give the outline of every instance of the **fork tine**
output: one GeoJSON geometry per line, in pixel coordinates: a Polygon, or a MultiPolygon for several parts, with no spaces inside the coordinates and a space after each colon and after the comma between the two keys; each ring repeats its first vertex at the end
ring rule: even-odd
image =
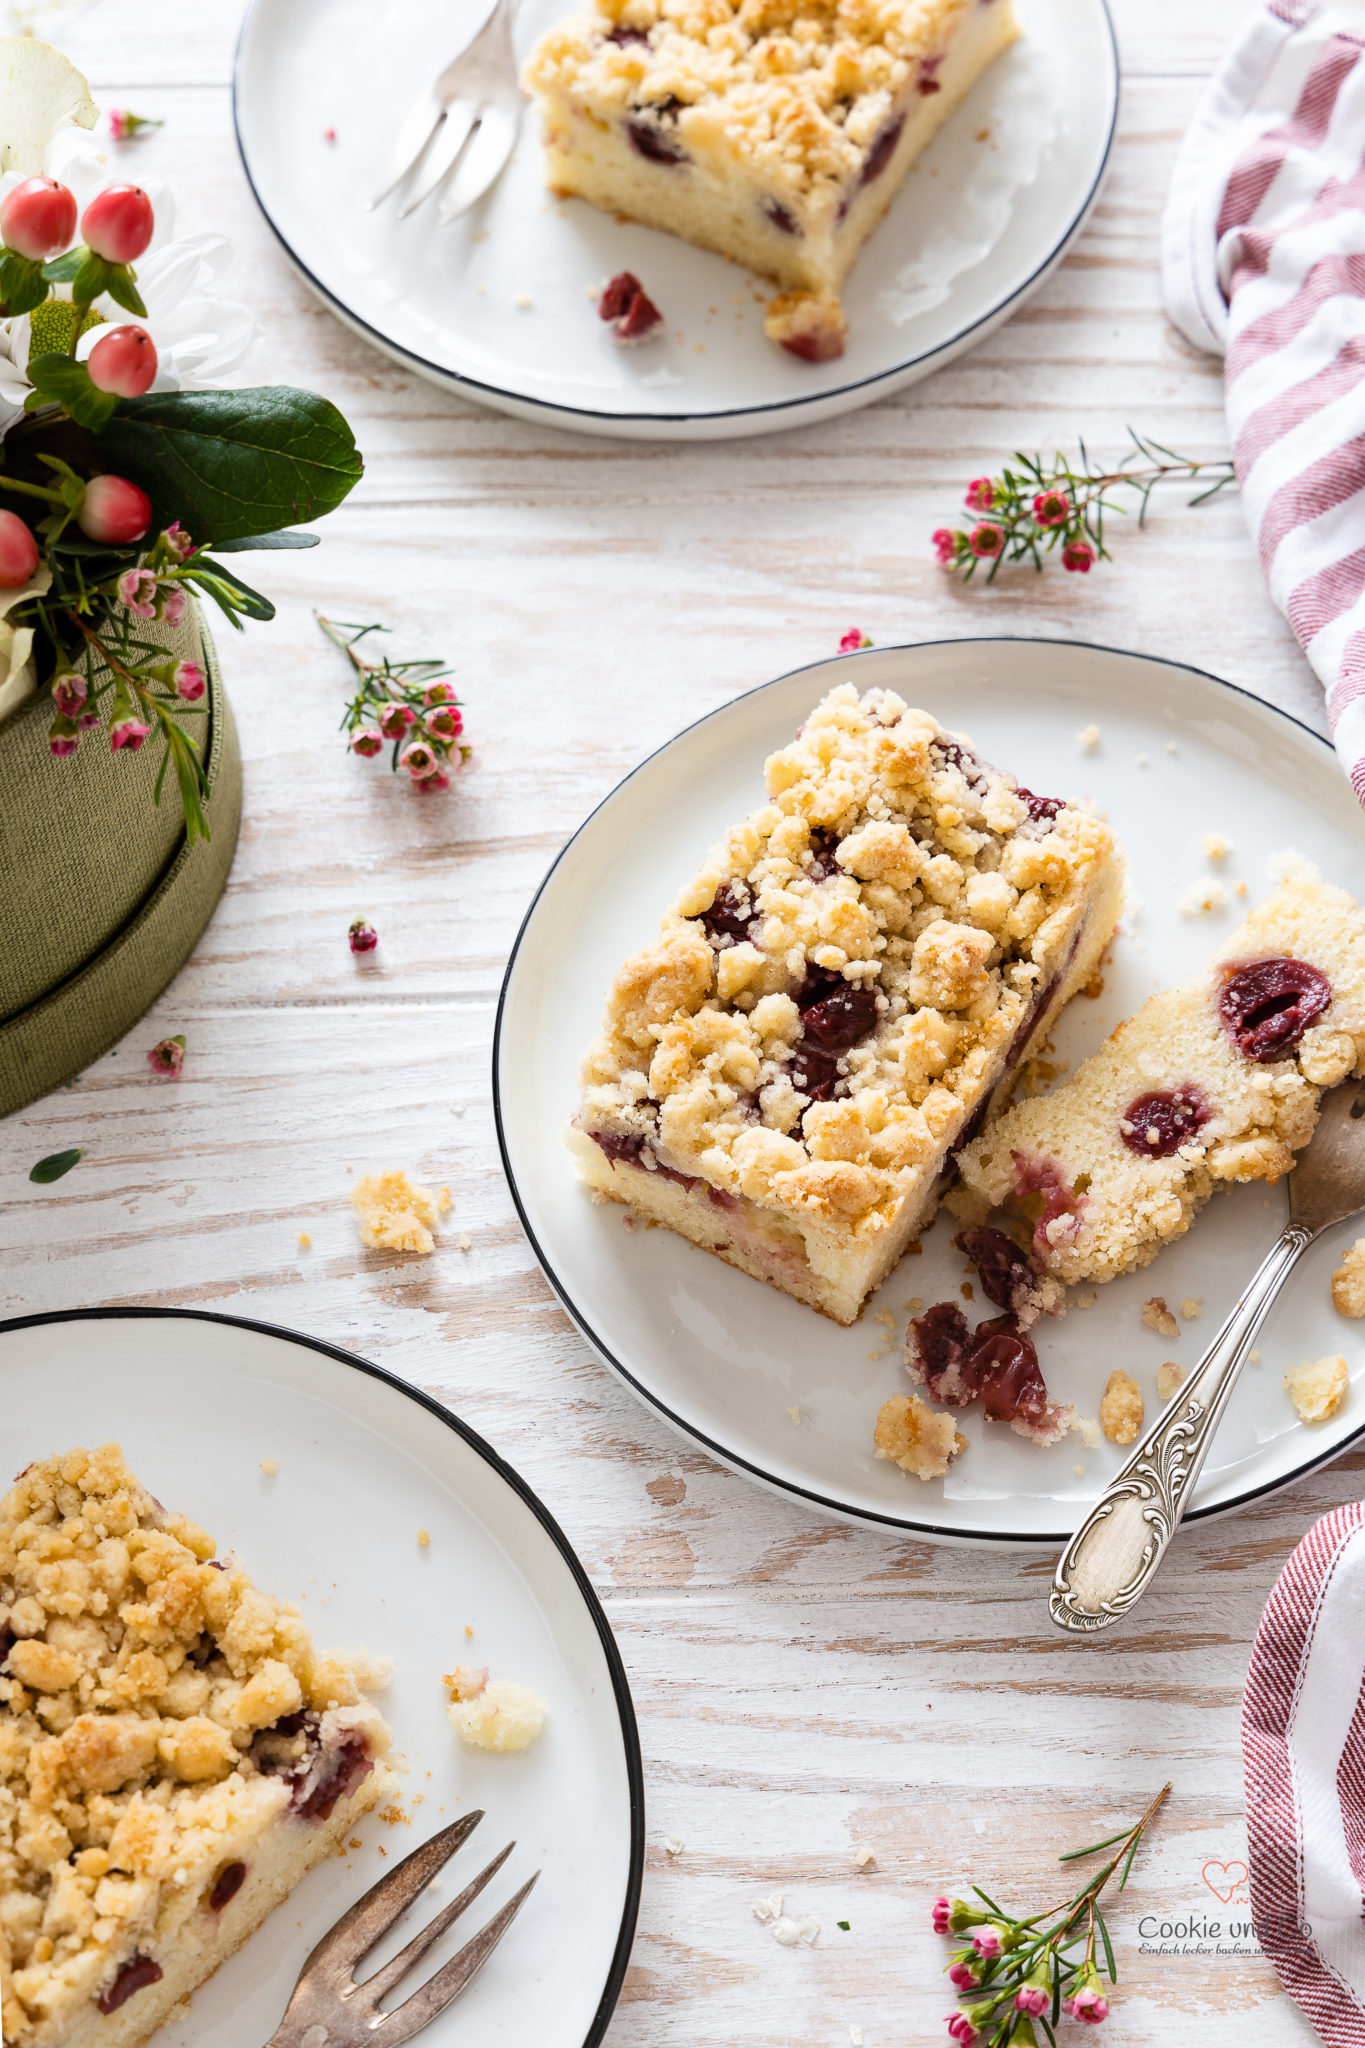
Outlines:
{"type": "Polygon", "coordinates": [[[443,227],[469,209],[491,186],[512,153],[518,133],[520,109],[514,114],[502,107],[488,106],[483,109],[478,129],[439,208],[438,223],[443,227]]]}
{"type": "Polygon", "coordinates": [[[398,1955],[367,1979],[360,1988],[368,2002],[377,2005],[426,1952],[463,1913],[502,1866],[516,1845],[512,1842],[508,1844],[464,1890],[457,1898],[445,1906],[405,1947],[398,1955]]]}
{"type": "Polygon", "coordinates": [[[442,118],[442,109],[431,90],[421,93],[404,119],[390,154],[381,185],[369,203],[370,211],[379,206],[416,167],[431,141],[442,118]]]}
{"type": "Polygon", "coordinates": [[[407,195],[399,209],[398,219],[408,218],[446,179],[465,145],[477,119],[475,103],[456,101],[448,107],[439,132],[428,148],[407,195]]]}
{"type": "Polygon", "coordinates": [[[389,1871],[360,1898],[317,1945],[304,1964],[301,1980],[325,1964],[328,1975],[347,1980],[355,1964],[365,1956],[467,1839],[484,1816],[480,1808],[442,1830],[389,1871]]]}
{"type": "Polygon", "coordinates": [[[538,1870],[491,1920],[468,1943],[423,1986],[394,2011],[382,2016],[381,2048],[397,2048],[431,2022],[461,1992],[493,1952],[541,1875],[538,1870]]]}

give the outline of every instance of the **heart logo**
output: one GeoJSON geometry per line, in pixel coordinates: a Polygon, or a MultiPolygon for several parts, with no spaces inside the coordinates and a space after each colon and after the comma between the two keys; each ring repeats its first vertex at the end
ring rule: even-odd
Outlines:
{"type": "Polygon", "coordinates": [[[1248,1882],[1249,1872],[1246,1865],[1240,1862],[1226,1863],[1212,1859],[1203,1866],[1202,1875],[1206,1885],[1223,1904],[1229,1903],[1237,1891],[1248,1882]]]}

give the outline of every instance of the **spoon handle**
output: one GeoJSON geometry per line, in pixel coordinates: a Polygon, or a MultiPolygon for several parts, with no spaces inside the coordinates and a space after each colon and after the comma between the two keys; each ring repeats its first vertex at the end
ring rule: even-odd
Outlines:
{"type": "Polygon", "coordinates": [[[1268,1253],[1195,1371],[1139,1441],[1129,1459],[1084,1518],[1058,1562],[1049,1603],[1051,1618],[1063,1630],[1088,1636],[1105,1629],[1134,1606],[1152,1580],[1183,1514],[1233,1387],[1262,1322],[1291,1269],[1315,1233],[1292,1223],[1268,1253]]]}

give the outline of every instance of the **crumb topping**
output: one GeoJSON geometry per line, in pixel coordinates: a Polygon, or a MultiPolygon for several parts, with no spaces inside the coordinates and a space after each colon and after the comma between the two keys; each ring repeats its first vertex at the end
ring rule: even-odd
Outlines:
{"type": "Polygon", "coordinates": [[[458,1667],[443,1680],[451,1699],[446,1713],[463,1741],[473,1747],[505,1752],[525,1749],[540,1735],[548,1710],[548,1702],[531,1687],[508,1680],[490,1680],[488,1671],[458,1667]]]}
{"type": "Polygon", "coordinates": [[[452,1206],[448,1187],[442,1187],[437,1195],[412,1181],[403,1169],[393,1169],[381,1174],[363,1176],[352,1189],[351,1202],[359,1223],[362,1242],[369,1247],[430,1255],[434,1249],[434,1227],[452,1206]]]}
{"type": "Polygon", "coordinates": [[[1316,1423],[1327,1419],[1336,1412],[1348,1390],[1349,1372],[1345,1357],[1333,1354],[1316,1361],[1305,1361],[1289,1369],[1284,1376],[1284,1385],[1300,1418],[1307,1423],[1316,1423]]]}
{"type": "Polygon", "coordinates": [[[1040,991],[1043,967],[1081,929],[1083,881],[1114,853],[1108,828],[1088,811],[1030,795],[892,692],[832,690],[794,741],[767,761],[768,803],[731,832],[681,894],[656,940],[626,963],[611,987],[604,1026],[584,1062],[582,1128],[648,1170],[691,1176],[776,1209],[876,1230],[921,1169],[950,1140],[1040,991]]]}
{"type": "Polygon", "coordinates": [[[1331,1285],[1333,1304],[1340,1314],[1353,1318],[1365,1317],[1365,1238],[1359,1238],[1343,1254],[1341,1263],[1332,1276],[1331,1285]]]}
{"type": "Polygon", "coordinates": [[[743,167],[788,201],[824,189],[832,213],[840,188],[858,176],[886,126],[894,99],[913,78],[937,91],[934,74],[973,0],[597,0],[597,5],[545,35],[530,56],[523,78],[528,90],[567,92],[600,108],[642,113],[675,127],[682,141],[743,167]]]}
{"type": "Polygon", "coordinates": [[[1167,1403],[1183,1383],[1185,1378],[1184,1369],[1177,1363],[1168,1361],[1163,1363],[1157,1368],[1156,1381],[1158,1396],[1163,1403],[1167,1403]]]}
{"type": "Polygon", "coordinates": [[[915,1396],[896,1395],[887,1400],[879,1410],[874,1431],[876,1456],[896,1463],[900,1469],[922,1480],[945,1477],[952,1459],[968,1447],[969,1440],[957,1430],[951,1416],[935,1411],[915,1396]]]}
{"type": "Polygon", "coordinates": [[[1145,1406],[1142,1393],[1134,1379],[1122,1369],[1115,1369],[1110,1375],[1099,1407],[1099,1420],[1105,1437],[1116,1445],[1127,1446],[1134,1442],[1142,1429],[1145,1417],[1145,1406]]]}

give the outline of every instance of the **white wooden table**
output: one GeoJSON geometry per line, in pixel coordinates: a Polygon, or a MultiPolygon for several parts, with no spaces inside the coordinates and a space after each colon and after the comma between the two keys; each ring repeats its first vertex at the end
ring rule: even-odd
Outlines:
{"type": "Polygon", "coordinates": [[[881,642],[996,630],[1086,638],[1201,663],[1322,725],[1318,688],[1265,595],[1234,499],[1191,513],[1174,500],[1091,577],[1022,574],[963,592],[931,562],[927,533],[954,509],[962,483],[1018,446],[1118,448],[1128,421],[1183,449],[1225,452],[1219,369],[1173,335],[1158,306],[1157,220],[1178,135],[1245,0],[1114,0],[1126,74],[1119,146],[1090,229],[1042,294],[979,350],[909,392],[825,426],[730,445],[666,448],[574,437],[510,421],[435,392],[344,333],[295,278],[252,205],[232,143],[228,85],[239,0],[151,10],[140,0],[104,0],[59,31],[105,105],[126,103],[167,123],[124,161],[176,178],[187,227],[223,229],[237,246],[234,285],[264,323],[260,375],[326,391],[354,422],[368,472],[314,553],[269,558],[279,621],[222,647],[247,755],[247,816],[229,891],[189,966],[150,1016],[79,1082],[0,1126],[0,1315],[114,1302],[210,1307],[299,1328],[371,1356],[446,1400],[516,1465],[561,1521],[605,1600],[634,1688],[647,1766],[650,1853],[638,1939],[610,2048],[835,2048],[860,2026],[869,2048],[913,2048],[938,2038],[950,2000],[927,1915],[935,1891],[970,1876],[1021,1902],[1052,1895],[1051,1854],[1108,1832],[1170,1775],[1176,1789],[1130,1908],[1115,1911],[1124,1984],[1108,2033],[1116,2042],[1276,2048],[1314,2038],[1261,1959],[1142,1957],[1137,1912],[1220,1914],[1201,1867],[1245,1854],[1238,1715],[1250,1640],[1274,1575],[1313,1517],[1358,1491],[1361,1455],[1232,1520],[1182,1537],[1136,1623],[1110,1641],[1073,1648],[1046,1621],[1048,1563],[946,1551],[821,1521],[768,1497],[681,1445],[601,1369],[559,1309],[522,1236],[497,1160],[489,1098],[489,1042],[500,973],[527,899],[563,840],[623,772],[684,722],[770,675],[832,652],[850,624],[881,642]],[[315,629],[311,608],[395,624],[395,650],[455,659],[479,765],[449,798],[423,802],[338,744],[345,664],[315,629]],[[346,1198],[354,1173],[400,1162],[456,1190],[458,1229],[429,1261],[362,1253],[346,1198]],[[752,1917],[752,1903],[777,1889],[824,1926],[815,1948],[781,1949],[752,1917]],[[28,1185],[33,1160],[74,1143],[88,1148],[78,1172],[47,1190],[28,1185]],[[175,1031],[189,1044],[181,1083],[157,1082],[144,1049],[175,1031]],[[363,911],[382,934],[377,966],[357,971],[345,929],[363,911]]]}

